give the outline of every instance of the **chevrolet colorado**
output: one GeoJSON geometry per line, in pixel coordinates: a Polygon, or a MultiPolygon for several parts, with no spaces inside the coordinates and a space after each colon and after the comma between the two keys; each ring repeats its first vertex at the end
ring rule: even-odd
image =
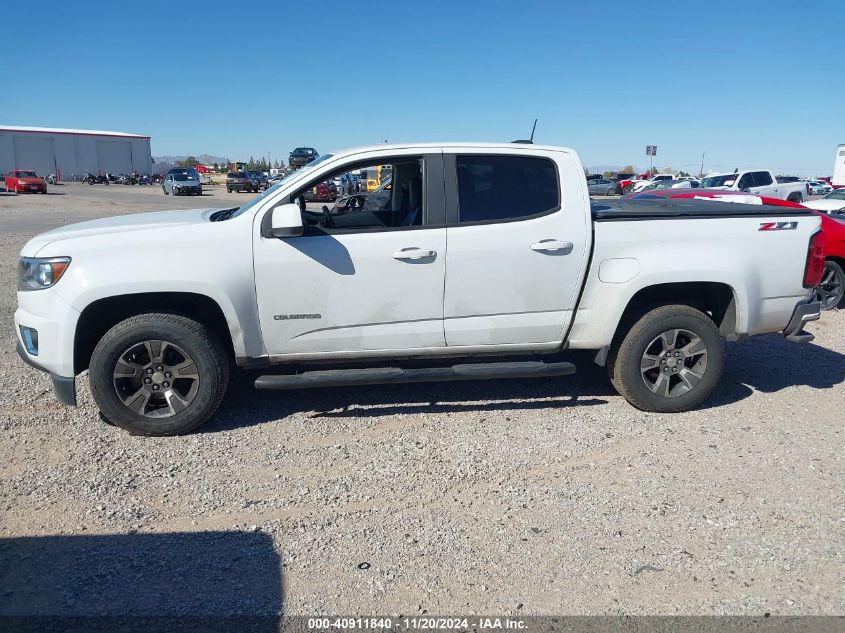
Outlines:
{"type": "Polygon", "coordinates": [[[799,343],[812,339],[801,327],[821,314],[813,293],[825,264],[820,219],[809,210],[708,200],[637,200],[591,205],[581,159],[570,149],[524,144],[426,144],[370,147],[322,156],[239,208],[157,212],[89,221],[56,229],[30,239],[21,252],[16,330],[18,352],[26,362],[52,374],[55,394],[64,404],[75,404],[75,377],[87,369],[94,399],[107,420],[135,434],[172,435],[192,431],[211,417],[225,394],[231,365],[247,368],[280,366],[287,371],[259,376],[256,388],[277,389],[447,380],[566,375],[576,370],[563,354],[573,349],[595,350],[595,362],[606,366],[613,385],[634,407],[657,412],[683,411],[709,397],[723,370],[723,340],[776,331],[799,343]],[[391,175],[385,195],[367,196],[360,207],[348,211],[306,204],[304,193],[319,183],[362,169],[391,175]]]}

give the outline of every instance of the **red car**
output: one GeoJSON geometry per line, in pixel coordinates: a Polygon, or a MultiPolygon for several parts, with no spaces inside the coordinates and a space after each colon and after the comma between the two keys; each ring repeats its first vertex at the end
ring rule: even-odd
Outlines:
{"type": "Polygon", "coordinates": [[[841,304],[845,290],[845,218],[839,220],[837,216],[819,213],[822,219],[822,230],[826,236],[825,259],[825,269],[820,283],[817,289],[823,310],[829,310],[837,307],[841,304]]]}
{"type": "Polygon", "coordinates": [[[338,196],[338,191],[336,186],[330,181],[328,181],[319,183],[314,187],[308,190],[303,193],[304,197],[307,202],[312,202],[316,201],[323,202],[323,201],[332,202],[336,200],[338,196]]]}
{"type": "Polygon", "coordinates": [[[643,180],[648,180],[651,176],[651,174],[646,173],[642,174],[633,175],[630,177],[618,180],[618,193],[624,193],[626,188],[636,181],[643,180]]]}
{"type": "MultiPolygon", "coordinates": [[[[845,291],[845,216],[812,211],[821,218],[821,229],[825,237],[824,247],[825,267],[816,290],[818,299],[821,303],[822,310],[830,310],[838,307],[842,302],[845,291]]],[[[627,200],[646,199],[650,197],[691,198],[701,197],[714,198],[741,198],[759,200],[763,204],[803,208],[799,203],[758,196],[742,192],[711,189],[666,189],[629,195],[627,200]]]]}
{"type": "Polygon", "coordinates": [[[47,184],[45,180],[37,175],[34,171],[28,170],[13,170],[5,177],[5,186],[7,191],[15,193],[29,192],[47,194],[47,184]]]}

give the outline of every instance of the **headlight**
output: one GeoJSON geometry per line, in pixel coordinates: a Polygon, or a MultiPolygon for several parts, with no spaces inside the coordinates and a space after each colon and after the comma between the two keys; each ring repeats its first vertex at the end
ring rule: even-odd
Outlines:
{"type": "Polygon", "coordinates": [[[22,291],[38,290],[51,287],[59,281],[71,262],[71,257],[35,258],[22,257],[19,263],[19,278],[18,289],[22,291]]]}

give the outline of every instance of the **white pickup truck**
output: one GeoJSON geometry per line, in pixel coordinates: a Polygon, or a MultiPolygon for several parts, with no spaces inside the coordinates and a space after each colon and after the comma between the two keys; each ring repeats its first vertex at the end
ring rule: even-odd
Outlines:
{"type": "Polygon", "coordinates": [[[22,250],[16,323],[19,355],[29,364],[51,373],[58,400],[75,405],[75,377],[87,369],[95,402],[109,421],[136,434],[171,435],[194,430],[214,413],[225,393],[231,366],[282,368],[257,378],[256,387],[266,389],[563,375],[576,370],[564,353],[576,349],[596,350],[595,362],[607,366],[612,383],[631,404],[647,411],[670,412],[694,408],[711,394],[723,369],[722,339],[737,340],[756,333],[781,332],[793,342],[811,340],[802,324],[819,317],[819,303],[811,297],[825,264],[820,219],[808,210],[707,200],[626,201],[592,208],[582,165],[573,150],[525,144],[427,144],[372,147],[323,156],[239,208],[160,212],[102,219],[63,227],[32,238],[22,250]],[[355,192],[342,208],[306,204],[303,194],[323,182],[363,167],[391,177],[376,192],[355,192]]]}
{"type": "Polygon", "coordinates": [[[771,171],[765,170],[748,170],[725,174],[709,174],[701,180],[700,187],[704,189],[720,189],[746,192],[757,195],[799,203],[803,203],[807,196],[807,188],[804,182],[779,182],[771,171]]]}

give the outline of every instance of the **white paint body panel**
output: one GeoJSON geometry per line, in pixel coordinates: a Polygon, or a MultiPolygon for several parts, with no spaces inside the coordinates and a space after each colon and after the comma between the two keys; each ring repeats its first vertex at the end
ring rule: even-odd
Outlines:
{"type": "MultiPolygon", "coordinates": [[[[592,236],[589,217],[584,211],[590,203],[585,193],[583,171],[576,156],[568,152],[538,151],[533,154],[556,162],[561,184],[561,209],[555,213],[522,221],[449,227],[447,231],[448,246],[444,308],[446,343],[450,346],[464,346],[539,343],[560,341],[575,309],[586,267],[592,236]],[[537,250],[539,244],[548,241],[571,243],[571,247],[555,250],[537,250]]],[[[453,150],[461,154],[486,153],[482,148],[460,148],[453,150]]],[[[497,154],[519,154],[520,150],[501,150],[497,154]]]]}
{"type": "Polygon", "coordinates": [[[285,239],[267,239],[257,236],[255,246],[255,282],[259,298],[258,309],[267,351],[272,355],[305,353],[439,347],[445,345],[442,318],[443,284],[446,256],[446,228],[297,237],[285,239]],[[419,260],[398,260],[393,257],[394,252],[414,247],[434,251],[436,255],[419,260]],[[278,319],[288,315],[311,315],[311,318],[278,319]]]}
{"type": "Polygon", "coordinates": [[[733,290],[737,308],[737,333],[756,334],[780,331],[786,327],[796,304],[810,297],[811,291],[802,287],[803,273],[810,236],[819,229],[820,218],[804,216],[771,218],[780,221],[798,221],[796,230],[758,231],[766,217],[747,218],[705,219],[672,219],[596,222],[593,261],[568,341],[568,347],[590,349],[604,347],[610,343],[625,306],[638,291],[657,284],[694,281],[724,283],[733,290]],[[636,260],[640,272],[625,283],[604,282],[599,276],[606,263],[620,258],[636,260]]]}

